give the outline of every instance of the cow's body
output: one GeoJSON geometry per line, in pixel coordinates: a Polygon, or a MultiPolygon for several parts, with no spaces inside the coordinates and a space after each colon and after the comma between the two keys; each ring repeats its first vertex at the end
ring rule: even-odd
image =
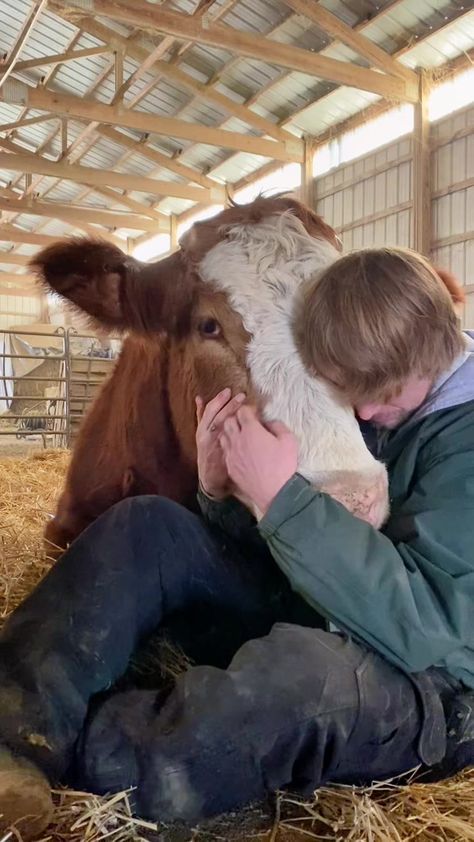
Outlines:
{"type": "Polygon", "coordinates": [[[268,419],[280,418],[297,434],[300,447],[299,470],[318,487],[340,500],[353,512],[380,525],[387,512],[386,469],[372,458],[365,446],[352,411],[327,383],[307,374],[293,340],[292,321],[301,286],[339,256],[334,231],[304,206],[289,199],[260,199],[250,205],[228,209],[213,220],[196,224],[183,240],[180,251],[153,265],[140,264],[107,244],[90,241],[75,241],[45,249],[34,262],[47,284],[106,326],[130,331],[113,374],[98,397],[82,427],[56,516],[47,529],[47,538],[56,546],[63,547],[109,506],[126,496],[144,493],[162,494],[192,506],[196,489],[195,398],[198,393],[207,401],[225,386],[247,393],[268,419]]]}

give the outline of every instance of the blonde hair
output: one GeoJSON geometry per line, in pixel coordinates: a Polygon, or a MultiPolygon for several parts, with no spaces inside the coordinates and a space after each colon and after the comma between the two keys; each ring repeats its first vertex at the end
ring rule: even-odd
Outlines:
{"type": "Polygon", "coordinates": [[[415,252],[399,248],[381,248],[357,251],[340,258],[306,287],[301,304],[297,309],[295,327],[299,348],[308,369],[334,382],[355,404],[361,400],[386,401],[400,392],[408,378],[415,376],[434,379],[444,370],[448,369],[457,355],[462,351],[464,343],[451,295],[443,281],[425,258],[415,252]]]}

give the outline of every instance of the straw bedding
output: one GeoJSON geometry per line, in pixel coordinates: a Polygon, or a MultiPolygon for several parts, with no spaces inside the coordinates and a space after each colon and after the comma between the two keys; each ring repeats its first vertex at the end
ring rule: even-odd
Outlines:
{"type": "MultiPolygon", "coordinates": [[[[127,792],[103,799],[88,794],[63,790],[53,793],[57,807],[54,822],[42,840],[54,842],[98,842],[106,839],[115,842],[176,842],[259,839],[268,842],[302,842],[310,839],[355,842],[474,842],[474,769],[450,781],[439,784],[399,786],[396,781],[377,784],[371,788],[333,787],[320,789],[311,803],[281,794],[275,805],[252,808],[193,829],[177,826],[169,828],[138,820],[132,816],[127,792]]],[[[60,451],[47,451],[30,457],[0,459],[0,618],[2,622],[47,571],[50,565],[42,546],[42,530],[47,514],[53,512],[68,460],[68,453],[60,451]]]]}

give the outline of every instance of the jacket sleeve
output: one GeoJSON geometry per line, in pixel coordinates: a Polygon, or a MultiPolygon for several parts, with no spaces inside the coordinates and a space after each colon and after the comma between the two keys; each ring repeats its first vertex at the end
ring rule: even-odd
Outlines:
{"type": "Polygon", "coordinates": [[[474,580],[474,450],[431,460],[426,472],[417,479],[407,499],[389,521],[386,535],[355,517],[341,505],[325,494],[317,492],[297,473],[280,492],[259,526],[275,559],[295,589],[326,618],[375,649],[406,672],[420,671],[437,664],[453,651],[473,642],[474,580]]]}
{"type": "Polygon", "coordinates": [[[255,518],[247,508],[238,500],[234,497],[228,497],[222,500],[217,500],[208,496],[199,487],[197,498],[202,515],[209,526],[220,530],[227,536],[237,543],[241,543],[250,549],[254,543],[262,547],[264,542],[258,531],[255,518]]]}

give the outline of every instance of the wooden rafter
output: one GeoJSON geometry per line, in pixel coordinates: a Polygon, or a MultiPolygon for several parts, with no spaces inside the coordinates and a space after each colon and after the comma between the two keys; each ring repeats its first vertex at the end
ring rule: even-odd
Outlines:
{"type": "Polygon", "coordinates": [[[0,124],[0,132],[8,132],[13,130],[31,125],[34,125],[42,122],[46,122],[53,119],[59,119],[55,114],[43,114],[30,118],[24,117],[12,122],[5,124],[0,124]]]}
{"type": "Polygon", "coordinates": [[[22,255],[10,253],[8,252],[0,251],[0,264],[7,265],[11,265],[24,266],[28,265],[30,258],[29,256],[22,255]]]}
{"type": "MultiPolygon", "coordinates": [[[[269,120],[264,118],[245,106],[235,102],[228,97],[198,81],[172,63],[156,60],[153,65],[147,66],[147,72],[153,74],[157,83],[160,77],[165,77],[179,86],[188,90],[196,96],[209,102],[230,116],[236,117],[255,129],[270,137],[283,141],[292,136],[269,120]]],[[[121,48],[139,64],[139,69],[145,66],[150,54],[147,49],[122,36],[103,24],[93,20],[86,19],[80,23],[83,31],[117,48],[121,48]]]]}
{"type": "MultiPolygon", "coordinates": [[[[41,234],[36,231],[27,231],[23,228],[19,228],[14,225],[6,223],[0,223],[0,241],[8,243],[17,243],[20,245],[49,246],[58,241],[58,237],[54,237],[49,234],[41,234]]],[[[121,245],[123,249],[126,245],[125,241],[114,237],[113,240],[121,245]]],[[[104,232],[105,239],[112,239],[112,236],[107,233],[109,232],[104,232]]],[[[97,236],[102,236],[102,231],[96,231],[97,236]]],[[[76,228],[81,227],[72,225],[71,228],[76,228]]]]}
{"type": "Polygon", "coordinates": [[[17,58],[20,54],[26,44],[37,21],[47,3],[47,0],[39,0],[34,5],[8,57],[4,71],[0,78],[0,88],[14,70],[17,58]]]}
{"type": "Polygon", "coordinates": [[[157,167],[167,169],[186,179],[203,187],[211,188],[215,186],[216,182],[188,166],[180,162],[169,157],[163,153],[151,148],[147,146],[145,142],[140,143],[128,136],[108,126],[102,126],[96,131],[99,135],[127,148],[134,154],[140,155],[155,163],[157,167]]]}
{"type": "Polygon", "coordinates": [[[334,38],[348,46],[368,61],[372,65],[387,73],[408,81],[412,85],[417,84],[417,78],[415,72],[403,66],[371,40],[345,24],[341,19],[324,8],[320,3],[313,0],[285,0],[286,5],[299,14],[303,15],[310,21],[317,24],[323,30],[334,38]]]}
{"type": "MultiPolygon", "coordinates": [[[[416,102],[418,97],[418,86],[403,79],[385,75],[350,63],[341,61],[290,45],[271,41],[256,35],[219,25],[203,26],[202,21],[194,20],[191,16],[163,10],[140,0],[130,4],[128,0],[87,0],[87,13],[107,16],[118,21],[180,37],[281,66],[341,84],[369,91],[394,100],[416,102]]],[[[84,0],[50,0],[51,9],[80,8],[84,11],[84,0]]]]}
{"type": "Polygon", "coordinates": [[[20,199],[16,200],[0,196],[0,210],[38,216],[44,216],[57,219],[71,223],[93,223],[114,228],[128,228],[157,233],[158,223],[146,217],[131,213],[125,214],[106,209],[95,209],[50,202],[43,202],[38,200],[20,199]]]}
{"type": "MultiPolygon", "coordinates": [[[[77,50],[68,50],[62,53],[49,55],[27,60],[17,61],[14,65],[15,72],[33,69],[39,67],[51,66],[52,67],[61,64],[106,53],[111,51],[111,48],[105,44],[96,47],[77,50]]],[[[9,71],[12,64],[12,61],[5,65],[3,72],[0,68],[0,81],[4,73],[9,71]]]]}
{"type": "Polygon", "coordinates": [[[26,173],[35,173],[73,181],[94,186],[111,187],[117,187],[127,190],[147,193],[158,196],[170,196],[212,204],[225,201],[225,189],[216,184],[211,190],[206,188],[190,186],[182,183],[160,181],[144,176],[133,174],[132,175],[60,162],[51,161],[33,154],[14,154],[0,152],[0,169],[26,173]]]}
{"type": "MultiPolygon", "coordinates": [[[[104,105],[100,102],[32,87],[18,82],[8,96],[8,100],[28,107],[54,111],[59,114],[83,120],[87,119],[115,126],[119,125],[140,131],[171,136],[202,143],[246,152],[285,161],[301,161],[303,157],[301,149],[302,144],[299,140],[274,141],[191,123],[170,118],[159,117],[141,111],[125,110],[115,106],[104,105]]],[[[5,99],[4,95],[0,90],[0,100],[5,99]]]]}
{"type": "Polygon", "coordinates": [[[419,252],[429,257],[431,246],[431,158],[429,140],[430,129],[428,117],[428,105],[429,85],[425,74],[420,72],[420,101],[415,107],[413,141],[413,212],[414,234],[414,248],[419,252]]]}

